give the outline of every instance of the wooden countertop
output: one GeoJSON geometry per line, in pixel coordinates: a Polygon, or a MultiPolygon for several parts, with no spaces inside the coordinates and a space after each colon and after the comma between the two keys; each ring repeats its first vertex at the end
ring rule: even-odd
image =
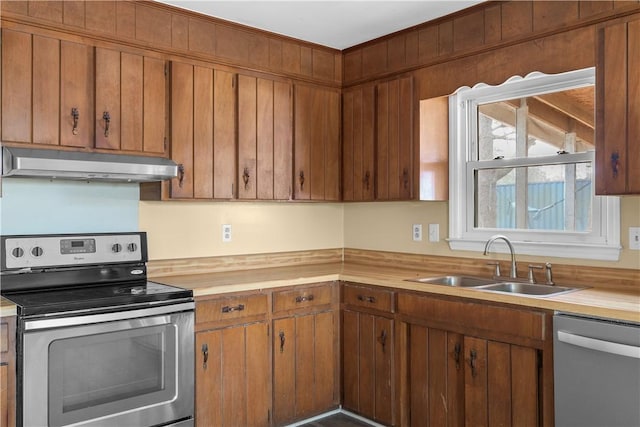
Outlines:
{"type": "MultiPolygon", "coordinates": [[[[442,276],[440,274],[412,269],[391,268],[347,263],[328,263],[309,265],[199,274],[191,274],[160,277],[152,280],[193,290],[195,296],[201,296],[267,289],[337,280],[349,281],[380,286],[495,302],[511,304],[527,307],[570,312],[578,314],[622,320],[640,322],[640,290],[624,290],[601,288],[588,288],[565,294],[547,297],[536,297],[502,294],[471,289],[418,283],[404,280],[417,277],[442,276]]],[[[16,306],[4,298],[0,298],[0,317],[16,315],[16,306]]],[[[560,285],[580,286],[580,284],[564,284],[560,285]]]]}
{"type": "MultiPolygon", "coordinates": [[[[536,297],[502,294],[474,289],[425,284],[405,281],[405,279],[443,275],[411,269],[394,268],[345,263],[328,263],[311,265],[199,274],[192,274],[160,277],[155,279],[159,282],[192,289],[195,296],[200,296],[266,289],[336,280],[341,280],[408,290],[425,292],[515,305],[630,321],[640,322],[640,290],[596,288],[587,288],[570,293],[547,297],[536,297]]],[[[581,286],[578,284],[561,284],[568,286],[581,286]]]]}

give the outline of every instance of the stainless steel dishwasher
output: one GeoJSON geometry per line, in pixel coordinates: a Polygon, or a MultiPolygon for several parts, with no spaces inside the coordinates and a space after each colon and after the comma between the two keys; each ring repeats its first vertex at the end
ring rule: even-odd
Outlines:
{"type": "Polygon", "coordinates": [[[554,376],[555,398],[555,427],[580,426],[578,427],[640,427],[640,325],[603,319],[587,318],[558,312],[554,317],[554,376]]]}

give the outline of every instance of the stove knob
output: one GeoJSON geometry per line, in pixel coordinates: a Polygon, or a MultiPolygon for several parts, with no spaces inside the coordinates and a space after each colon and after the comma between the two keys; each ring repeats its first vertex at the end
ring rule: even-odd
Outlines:
{"type": "Polygon", "coordinates": [[[122,245],[118,243],[114,244],[113,243],[111,250],[112,248],[112,252],[117,253],[121,252],[122,248],[122,245]]]}
{"type": "Polygon", "coordinates": [[[43,255],[43,250],[41,247],[37,246],[36,246],[32,248],[31,253],[34,257],[39,257],[43,255]]]}
{"type": "Polygon", "coordinates": [[[137,249],[137,244],[135,243],[129,243],[127,246],[128,251],[131,252],[135,252],[137,249]]]}
{"type": "Polygon", "coordinates": [[[22,248],[18,247],[17,247],[13,249],[12,252],[13,257],[17,258],[21,258],[24,254],[24,250],[22,248]]]}

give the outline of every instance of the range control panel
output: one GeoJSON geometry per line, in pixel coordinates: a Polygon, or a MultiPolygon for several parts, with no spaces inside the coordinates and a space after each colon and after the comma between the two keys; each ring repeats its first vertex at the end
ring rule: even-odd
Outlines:
{"type": "Polygon", "coordinates": [[[146,262],[146,233],[114,233],[113,234],[77,235],[60,235],[2,236],[3,251],[2,255],[3,267],[7,269],[34,268],[42,268],[56,266],[65,266],[88,265],[115,263],[146,262]]]}

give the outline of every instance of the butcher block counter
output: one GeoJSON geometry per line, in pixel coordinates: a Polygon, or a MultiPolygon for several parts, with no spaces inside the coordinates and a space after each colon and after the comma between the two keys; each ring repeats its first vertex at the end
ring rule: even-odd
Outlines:
{"type": "MultiPolygon", "coordinates": [[[[622,320],[640,322],[640,283],[637,289],[627,288],[588,287],[580,290],[555,296],[541,297],[505,294],[473,289],[411,282],[406,280],[419,277],[442,276],[442,272],[383,266],[365,265],[346,261],[309,265],[302,265],[209,273],[170,275],[154,278],[159,282],[192,289],[196,297],[209,295],[268,289],[280,287],[339,280],[413,291],[467,298],[476,300],[510,304],[542,309],[570,312],[578,314],[622,320]]],[[[583,286],[575,283],[558,283],[564,286],[583,286]]]]}

